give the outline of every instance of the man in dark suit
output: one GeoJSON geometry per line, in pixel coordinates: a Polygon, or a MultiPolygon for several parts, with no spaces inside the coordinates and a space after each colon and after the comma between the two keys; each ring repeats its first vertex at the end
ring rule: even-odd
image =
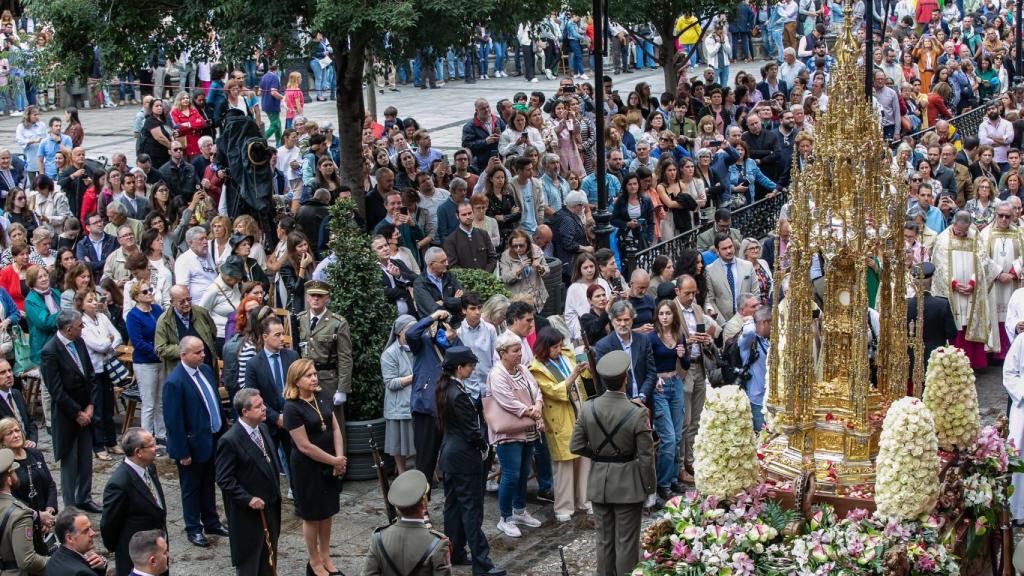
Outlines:
{"type": "Polygon", "coordinates": [[[168,546],[165,532],[161,530],[143,530],[132,535],[129,544],[129,552],[133,566],[130,576],[163,575],[168,574],[168,546]]]}
{"type": "Polygon", "coordinates": [[[75,256],[77,260],[86,264],[92,271],[95,283],[99,283],[106,259],[118,248],[117,240],[113,235],[107,234],[103,231],[103,220],[97,212],[91,212],[85,216],[86,235],[80,239],[75,248],[75,256]]]}
{"type": "Polygon", "coordinates": [[[443,241],[443,247],[452,268],[470,268],[483,270],[487,272],[494,272],[498,258],[494,247],[487,232],[473,226],[473,209],[469,202],[464,201],[457,206],[458,227],[443,241]]]}
{"type": "Polygon", "coordinates": [[[585,252],[593,253],[594,249],[587,236],[583,221],[583,213],[588,202],[586,194],[581,191],[574,191],[567,194],[562,208],[558,210],[552,218],[550,226],[553,232],[554,256],[563,262],[563,280],[568,282],[573,264],[578,254],[585,252]]]}
{"type": "Polygon", "coordinates": [[[240,418],[223,436],[217,448],[216,473],[229,523],[233,527],[230,539],[231,559],[238,576],[271,576],[274,572],[269,560],[277,557],[277,543],[280,532],[281,502],[279,479],[280,467],[269,430],[263,423],[266,419],[266,408],[258,390],[243,387],[234,397],[233,405],[240,418]],[[263,531],[264,522],[269,533],[272,549],[268,549],[263,531]]]}
{"type": "Polygon", "coordinates": [[[425,270],[414,282],[414,297],[417,310],[421,317],[429,315],[439,308],[443,308],[445,299],[458,299],[462,297],[463,290],[457,279],[448,270],[448,257],[443,249],[436,247],[432,247],[427,250],[424,258],[425,270]]]}
{"type": "Polygon", "coordinates": [[[767,237],[762,243],[762,257],[768,264],[770,269],[774,272],[776,255],[781,247],[782,255],[785,262],[785,254],[788,246],[790,235],[790,226],[787,218],[779,217],[777,224],[777,234],[773,234],[767,237]]]}
{"type": "Polygon", "coordinates": [[[26,439],[26,447],[35,448],[38,441],[38,432],[37,425],[26,405],[23,395],[19,390],[13,389],[14,377],[10,363],[0,356],[0,418],[9,417],[15,418],[18,422],[26,439]]]}
{"type": "MultiPolygon", "coordinates": [[[[953,341],[958,331],[949,303],[948,299],[931,295],[931,281],[935,271],[934,265],[929,262],[924,262],[919,267],[915,266],[911,273],[915,281],[923,272],[922,289],[924,295],[923,302],[924,307],[923,314],[924,367],[927,371],[927,365],[932,351],[953,341]]],[[[918,300],[916,295],[907,300],[907,314],[908,332],[913,339],[915,332],[915,327],[918,316],[917,304],[918,300]]],[[[911,369],[913,366],[913,351],[911,347],[911,369]]]]}
{"type": "Polygon", "coordinates": [[[614,350],[621,350],[629,352],[631,359],[629,380],[623,390],[630,399],[638,400],[653,409],[654,394],[658,379],[653,353],[650,342],[646,336],[634,333],[632,327],[635,314],[633,306],[627,300],[619,300],[612,304],[608,314],[613,327],[613,332],[604,337],[593,346],[594,361],[599,362],[602,356],[614,350]]]}
{"type": "Polygon", "coordinates": [[[61,511],[56,517],[53,529],[57,539],[61,544],[47,562],[46,576],[105,576],[107,567],[107,561],[93,550],[93,539],[96,534],[87,515],[81,510],[71,506],[61,511]]]}
{"type": "Polygon", "coordinates": [[[98,513],[102,510],[92,499],[92,462],[93,432],[91,422],[94,410],[92,402],[94,371],[87,349],[81,335],[83,325],[81,313],[74,310],[61,310],[56,319],[58,333],[42,347],[40,367],[42,377],[51,397],[51,418],[54,458],[60,462],[61,474],[61,489],[65,506],[77,506],[88,512],[98,513]]]}
{"type": "Polygon", "coordinates": [[[143,428],[133,427],[128,430],[120,442],[127,458],[115,469],[104,490],[104,505],[101,521],[101,534],[105,548],[115,552],[116,576],[127,576],[132,572],[133,556],[130,551],[130,543],[134,534],[141,531],[152,530],[167,531],[166,502],[155,464],[157,444],[154,437],[143,428]]]}
{"type": "Polygon", "coordinates": [[[283,396],[284,385],[287,372],[291,364],[298,359],[298,353],[284,345],[284,327],[279,317],[271,316],[264,320],[260,328],[263,340],[264,348],[247,362],[243,388],[253,388],[259,392],[266,407],[266,421],[276,445],[282,448],[285,459],[290,458],[291,444],[289,433],[284,427],[283,412],[285,402],[283,396]]]}
{"type": "Polygon", "coordinates": [[[227,536],[229,531],[221,524],[216,510],[214,480],[214,448],[224,425],[213,372],[203,361],[205,355],[203,342],[195,336],[187,336],[181,340],[180,363],[169,375],[163,386],[163,410],[167,431],[167,455],[177,462],[185,527],[190,542],[199,547],[208,547],[209,543],[203,532],[227,536]]]}
{"type": "Polygon", "coordinates": [[[388,239],[381,235],[375,235],[370,246],[377,257],[378,264],[381,270],[381,284],[387,300],[396,305],[398,315],[406,314],[415,315],[415,307],[412,289],[417,276],[399,259],[391,257],[388,239]]]}

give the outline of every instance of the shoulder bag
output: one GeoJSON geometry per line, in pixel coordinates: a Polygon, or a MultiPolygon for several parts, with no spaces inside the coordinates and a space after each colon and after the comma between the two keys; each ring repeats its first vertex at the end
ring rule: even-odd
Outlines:
{"type": "MultiPolygon", "coordinates": [[[[493,397],[488,389],[487,395],[482,397],[484,417],[490,431],[494,434],[516,434],[537,425],[536,421],[532,418],[527,416],[519,417],[505,410],[493,397]]],[[[517,389],[513,392],[523,404],[532,405],[534,401],[529,397],[529,392],[517,389]]]]}

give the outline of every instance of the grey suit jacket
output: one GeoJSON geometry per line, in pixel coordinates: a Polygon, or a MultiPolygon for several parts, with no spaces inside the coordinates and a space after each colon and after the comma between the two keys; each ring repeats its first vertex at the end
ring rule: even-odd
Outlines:
{"type": "Polygon", "coordinates": [[[714,307],[718,314],[715,320],[721,327],[736,313],[736,301],[741,293],[749,293],[759,298],[759,284],[755,281],[753,266],[747,261],[734,258],[734,266],[733,271],[735,286],[735,295],[731,290],[727,278],[726,265],[720,258],[707,267],[706,273],[708,289],[708,293],[706,302],[714,307]]]}

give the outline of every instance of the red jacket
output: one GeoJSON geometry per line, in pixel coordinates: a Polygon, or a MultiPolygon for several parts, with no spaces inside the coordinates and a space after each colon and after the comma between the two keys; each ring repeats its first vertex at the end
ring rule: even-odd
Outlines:
{"type": "Polygon", "coordinates": [[[918,24],[922,25],[926,25],[931,21],[932,13],[939,10],[939,8],[937,0],[918,0],[915,10],[915,19],[918,24]]]}
{"type": "Polygon", "coordinates": [[[177,128],[180,135],[185,137],[186,141],[185,156],[190,159],[199,154],[200,152],[198,143],[202,130],[205,126],[205,120],[196,107],[190,107],[187,115],[183,110],[175,109],[171,109],[171,118],[173,123],[177,128]],[[188,128],[183,125],[188,123],[188,128]]]}

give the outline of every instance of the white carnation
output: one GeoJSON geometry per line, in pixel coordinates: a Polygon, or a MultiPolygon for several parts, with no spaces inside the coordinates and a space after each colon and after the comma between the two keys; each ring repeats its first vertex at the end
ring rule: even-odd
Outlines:
{"type": "Polygon", "coordinates": [[[937,453],[938,442],[932,415],[924,403],[914,397],[905,397],[895,402],[889,409],[883,422],[879,446],[875,492],[877,511],[884,516],[912,519],[932,509],[937,499],[939,487],[939,459],[937,453]],[[915,426],[909,425],[911,417],[916,417],[920,423],[915,426]]]}
{"type": "Polygon", "coordinates": [[[694,444],[694,465],[696,486],[700,492],[722,498],[731,498],[755,485],[757,481],[757,467],[756,442],[753,434],[751,406],[746,395],[739,387],[733,385],[708,390],[700,421],[700,428],[694,444]]]}

